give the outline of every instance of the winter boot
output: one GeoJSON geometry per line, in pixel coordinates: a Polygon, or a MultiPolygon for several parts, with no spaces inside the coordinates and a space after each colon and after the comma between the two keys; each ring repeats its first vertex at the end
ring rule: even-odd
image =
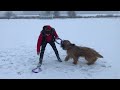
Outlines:
{"type": "Polygon", "coordinates": [[[59,62],[63,62],[62,61],[59,56],[58,54],[57,57],[57,58],[59,62]]]}
{"type": "Polygon", "coordinates": [[[58,61],[61,62],[63,61],[59,58],[58,61]]]}

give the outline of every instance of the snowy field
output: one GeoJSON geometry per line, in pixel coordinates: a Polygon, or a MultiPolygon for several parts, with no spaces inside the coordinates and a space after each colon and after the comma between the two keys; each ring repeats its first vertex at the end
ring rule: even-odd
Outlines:
{"type": "Polygon", "coordinates": [[[25,19],[11,20],[0,20],[0,79],[120,79],[120,47],[119,49],[120,43],[120,18],[98,18],[100,19],[93,18],[87,19],[62,19],[44,20],[28,19],[30,20],[25,19]],[[101,54],[105,58],[99,58],[95,64],[93,65],[88,66],[84,58],[79,58],[79,61],[77,65],[72,64],[73,60],[72,59],[67,62],[63,61],[66,55],[66,51],[62,50],[60,46],[56,43],[61,58],[63,62],[62,63],[58,62],[56,57],[52,49],[49,44],[47,46],[45,52],[42,68],[42,72],[35,74],[37,73],[32,73],[31,70],[37,66],[39,57],[36,52],[36,46],[38,37],[41,30],[44,25],[48,25],[48,24],[54,27],[56,30],[60,38],[69,40],[77,45],[81,46],[85,46],[93,48],[101,54]]]}

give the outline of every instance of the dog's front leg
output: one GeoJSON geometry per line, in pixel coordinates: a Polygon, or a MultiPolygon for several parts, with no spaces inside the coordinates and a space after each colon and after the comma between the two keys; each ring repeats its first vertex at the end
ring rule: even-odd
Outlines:
{"type": "Polygon", "coordinates": [[[65,61],[68,61],[70,58],[68,54],[65,58],[65,61]]]}
{"type": "Polygon", "coordinates": [[[75,66],[78,62],[78,57],[73,57],[73,64],[75,64],[75,66]]]}

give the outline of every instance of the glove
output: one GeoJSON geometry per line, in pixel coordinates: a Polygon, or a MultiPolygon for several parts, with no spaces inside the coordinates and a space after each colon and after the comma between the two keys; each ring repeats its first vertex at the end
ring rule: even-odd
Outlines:
{"type": "Polygon", "coordinates": [[[61,38],[58,38],[60,37],[56,38],[58,40],[61,38]]]}

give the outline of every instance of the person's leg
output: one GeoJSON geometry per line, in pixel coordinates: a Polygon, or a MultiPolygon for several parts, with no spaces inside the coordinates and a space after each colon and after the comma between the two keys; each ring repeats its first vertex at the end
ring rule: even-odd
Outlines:
{"type": "Polygon", "coordinates": [[[47,43],[43,43],[41,47],[40,56],[39,61],[39,65],[42,65],[43,58],[46,45],[47,45],[47,43]]]}
{"type": "Polygon", "coordinates": [[[50,42],[49,44],[50,44],[54,51],[59,62],[62,62],[62,60],[60,59],[58,51],[54,42],[50,42]]]}

